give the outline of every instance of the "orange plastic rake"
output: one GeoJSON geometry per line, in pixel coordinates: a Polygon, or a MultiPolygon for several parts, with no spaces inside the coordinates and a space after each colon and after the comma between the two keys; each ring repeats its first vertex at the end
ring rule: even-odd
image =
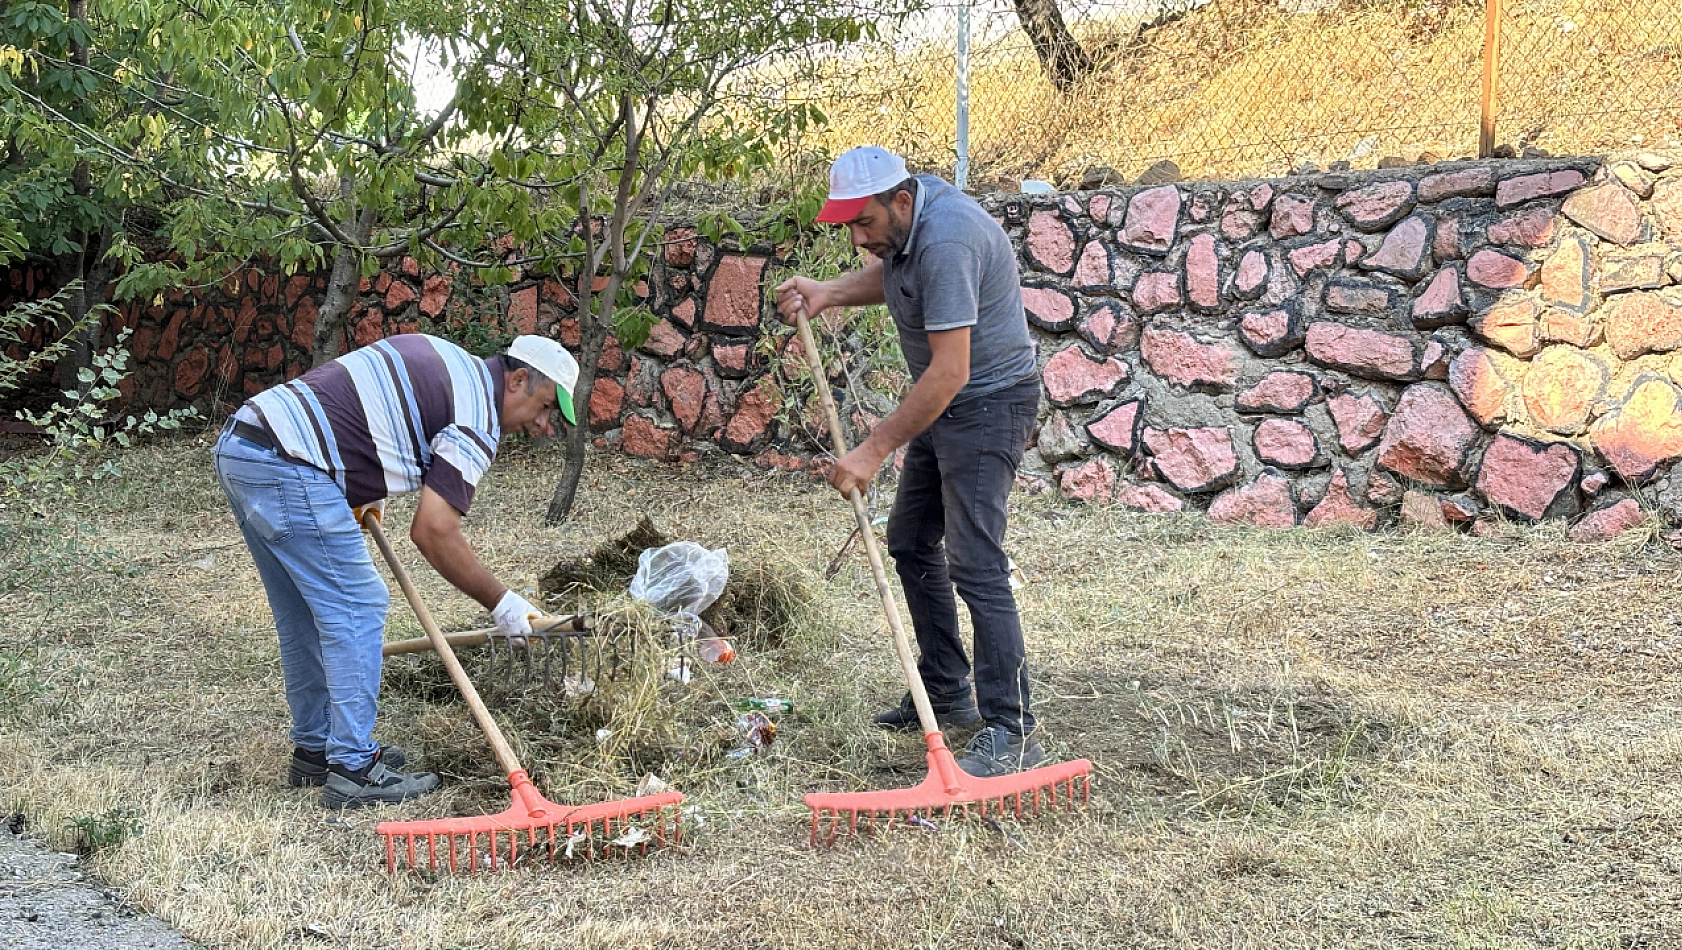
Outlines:
{"type": "Polygon", "coordinates": [[[395,871],[401,860],[412,868],[424,865],[436,871],[446,864],[449,871],[506,869],[538,859],[560,860],[613,854],[616,846],[626,853],[682,842],[679,806],[685,798],[678,791],[576,807],[549,802],[535,788],[463,669],[444,634],[437,627],[372,514],[364,521],[436,651],[507,774],[513,800],[510,808],[496,815],[379,823],[375,830],[384,840],[388,871],[395,871]]]}
{"type": "MultiPolygon", "coordinates": [[[[914,788],[847,793],[815,793],[804,796],[812,814],[810,842],[815,845],[821,829],[827,825],[826,843],[832,843],[844,825],[848,833],[874,829],[879,819],[886,828],[898,819],[905,823],[926,822],[936,814],[948,815],[956,808],[968,814],[973,804],[980,815],[1013,813],[1019,818],[1062,803],[1072,809],[1078,796],[1082,804],[1090,798],[1090,763],[1083,759],[990,778],[972,777],[959,768],[939,728],[909,644],[863,498],[856,489],[849,495],[884,611],[927,743],[928,778],[914,788]]],[[[838,458],[848,451],[839,417],[806,315],[803,310],[796,313],[797,330],[808,361],[838,458]]]]}

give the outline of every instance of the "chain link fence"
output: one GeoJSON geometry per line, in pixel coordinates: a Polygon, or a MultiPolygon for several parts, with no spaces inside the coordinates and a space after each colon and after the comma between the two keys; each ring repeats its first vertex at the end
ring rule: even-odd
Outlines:
{"type": "Polygon", "coordinates": [[[919,166],[952,172],[960,163],[958,95],[963,21],[968,18],[968,184],[985,188],[1036,176],[1072,188],[1106,168],[1129,180],[1158,160],[1173,160],[1186,176],[1261,176],[1340,161],[1368,167],[1390,156],[1412,161],[1469,157],[1498,144],[1565,154],[1682,144],[1682,0],[1190,0],[1062,0],[977,0],[968,4],[938,2],[878,42],[850,49],[824,62],[820,80],[790,87],[785,94],[817,100],[830,119],[819,140],[832,151],[871,141],[899,150],[919,166]],[[1023,26],[1023,15],[1051,6],[1092,66],[1078,82],[1059,92],[1023,26]],[[1480,144],[1480,126],[1493,119],[1494,139],[1480,144]]]}

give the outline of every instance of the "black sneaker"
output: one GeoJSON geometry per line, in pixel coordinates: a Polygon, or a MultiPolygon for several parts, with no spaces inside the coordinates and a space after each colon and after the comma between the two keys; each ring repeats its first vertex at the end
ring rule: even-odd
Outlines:
{"type": "Polygon", "coordinates": [[[435,773],[403,773],[390,768],[380,758],[376,758],[371,764],[358,771],[348,771],[337,765],[330,766],[321,798],[322,804],[329,808],[356,808],[379,803],[399,803],[428,793],[438,788],[439,780],[435,773]]]}
{"type": "MultiPolygon", "coordinates": [[[[966,693],[958,699],[947,701],[930,700],[937,723],[944,729],[970,727],[982,721],[972,694],[966,693]]],[[[902,731],[921,731],[921,726],[911,694],[907,692],[897,706],[873,717],[873,724],[881,728],[902,731]]]]}
{"type": "MultiPolygon", "coordinates": [[[[288,784],[293,787],[312,787],[324,785],[328,777],[329,765],[324,751],[314,751],[295,746],[289,763],[288,784]]],[[[401,748],[381,745],[377,753],[377,759],[384,762],[389,768],[400,769],[406,764],[406,755],[401,748]]]]}
{"type": "Polygon", "coordinates": [[[998,776],[1034,768],[1045,761],[1045,754],[1039,742],[1015,733],[1000,725],[988,725],[977,733],[970,742],[965,753],[958,761],[959,767],[969,775],[982,778],[998,776]]]}

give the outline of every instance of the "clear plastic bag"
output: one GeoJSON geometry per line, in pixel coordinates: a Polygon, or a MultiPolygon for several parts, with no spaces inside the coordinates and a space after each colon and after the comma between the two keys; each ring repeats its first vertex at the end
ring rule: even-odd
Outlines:
{"type": "Polygon", "coordinates": [[[687,615],[696,618],[721,595],[728,580],[729,560],[726,549],[711,551],[696,542],[680,541],[658,548],[646,549],[640,554],[638,569],[630,584],[629,592],[633,598],[647,602],[664,614],[687,615]]]}
{"type": "MultiPolygon", "coordinates": [[[[660,548],[644,550],[639,557],[639,566],[630,586],[630,594],[672,618],[675,633],[680,644],[694,642],[697,654],[707,663],[731,663],[735,655],[733,647],[700,618],[700,614],[719,598],[728,580],[729,559],[725,548],[712,551],[695,542],[676,542],[660,548]]],[[[683,683],[689,680],[688,657],[680,657],[670,675],[683,683]]]]}

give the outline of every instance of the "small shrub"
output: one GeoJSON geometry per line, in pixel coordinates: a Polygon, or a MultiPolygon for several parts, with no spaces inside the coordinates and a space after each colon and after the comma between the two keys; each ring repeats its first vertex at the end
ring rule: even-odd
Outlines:
{"type": "Polygon", "coordinates": [[[127,807],[110,809],[102,814],[77,817],[67,822],[65,829],[71,836],[71,846],[80,854],[89,855],[120,846],[126,841],[143,833],[137,810],[127,807]]]}

